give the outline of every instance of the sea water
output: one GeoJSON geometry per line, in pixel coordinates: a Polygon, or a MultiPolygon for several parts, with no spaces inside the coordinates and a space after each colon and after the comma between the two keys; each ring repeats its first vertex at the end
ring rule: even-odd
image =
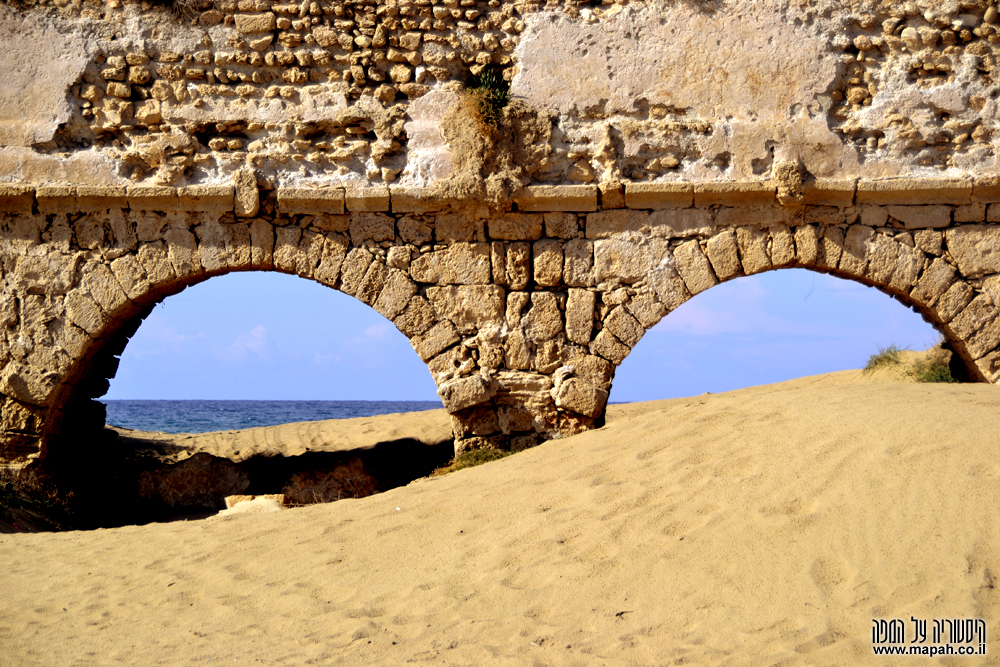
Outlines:
{"type": "Polygon", "coordinates": [[[243,429],[296,422],[373,416],[385,414],[421,411],[442,408],[439,401],[291,401],[233,400],[104,400],[107,410],[106,424],[134,430],[173,433],[199,433],[211,431],[243,429]]]}

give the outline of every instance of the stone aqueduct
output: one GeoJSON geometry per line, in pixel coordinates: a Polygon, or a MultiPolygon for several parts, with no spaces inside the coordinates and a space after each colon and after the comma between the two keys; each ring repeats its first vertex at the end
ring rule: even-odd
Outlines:
{"type": "Polygon", "coordinates": [[[315,280],[367,303],[395,324],[429,368],[453,421],[457,448],[524,448],[589,428],[602,420],[614,371],[649,328],[692,296],[737,276],[793,266],[826,272],[876,287],[919,312],[940,330],[975,380],[1000,382],[1000,166],[997,159],[999,13],[987,0],[924,2],[733,0],[560,2],[489,0],[183,0],[171,10],[138,1],[40,2],[0,7],[0,32],[9,46],[0,57],[9,84],[0,89],[0,464],[4,479],[27,484],[92,439],[104,425],[103,396],[128,339],[157,302],[195,283],[230,271],[275,270],[315,280]],[[490,70],[510,84],[511,101],[488,123],[464,83],[490,70]]]}

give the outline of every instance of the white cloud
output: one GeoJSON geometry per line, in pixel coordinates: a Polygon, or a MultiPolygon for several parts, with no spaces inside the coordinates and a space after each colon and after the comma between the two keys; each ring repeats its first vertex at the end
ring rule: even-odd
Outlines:
{"type": "Polygon", "coordinates": [[[268,331],[264,325],[258,325],[248,332],[239,335],[231,345],[219,352],[217,356],[221,359],[231,361],[244,361],[251,353],[262,359],[270,358],[268,331]]]}

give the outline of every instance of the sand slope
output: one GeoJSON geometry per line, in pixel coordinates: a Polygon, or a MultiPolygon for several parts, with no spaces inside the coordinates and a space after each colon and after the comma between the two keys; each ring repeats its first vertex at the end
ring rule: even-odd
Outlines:
{"type": "MultiPolygon", "coordinates": [[[[871,651],[872,618],[984,618],[993,637],[1000,631],[1000,594],[993,583],[1000,572],[1000,467],[1000,390],[988,385],[924,385],[868,381],[835,374],[724,394],[613,407],[606,428],[542,446],[484,466],[415,482],[381,495],[294,510],[83,533],[0,535],[0,663],[14,665],[307,665],[673,665],[858,665],[931,664],[926,658],[876,658],[871,651]]],[[[997,664],[1000,645],[991,641],[991,657],[947,658],[936,664],[997,664]]]]}

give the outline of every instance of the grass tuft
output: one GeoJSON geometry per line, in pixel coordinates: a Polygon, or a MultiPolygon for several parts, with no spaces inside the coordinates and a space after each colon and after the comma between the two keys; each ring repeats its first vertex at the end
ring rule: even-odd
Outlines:
{"type": "Polygon", "coordinates": [[[456,456],[448,466],[435,469],[431,476],[438,476],[466,468],[473,467],[504,458],[512,454],[513,452],[494,449],[478,449],[464,452],[456,456]]]}
{"type": "Polygon", "coordinates": [[[468,90],[475,102],[476,109],[484,123],[494,129],[498,129],[503,119],[503,110],[509,102],[509,84],[503,77],[502,71],[496,68],[488,68],[483,70],[477,75],[472,76],[467,85],[468,90]]]}
{"type": "Polygon", "coordinates": [[[894,344],[885,347],[879,346],[877,353],[870,356],[868,361],[863,369],[863,373],[868,374],[872,373],[882,368],[900,364],[901,362],[901,349],[894,344]]]}
{"type": "Polygon", "coordinates": [[[926,383],[956,383],[961,381],[953,376],[947,354],[937,354],[926,360],[920,360],[913,363],[909,373],[917,382],[926,383]]]}

